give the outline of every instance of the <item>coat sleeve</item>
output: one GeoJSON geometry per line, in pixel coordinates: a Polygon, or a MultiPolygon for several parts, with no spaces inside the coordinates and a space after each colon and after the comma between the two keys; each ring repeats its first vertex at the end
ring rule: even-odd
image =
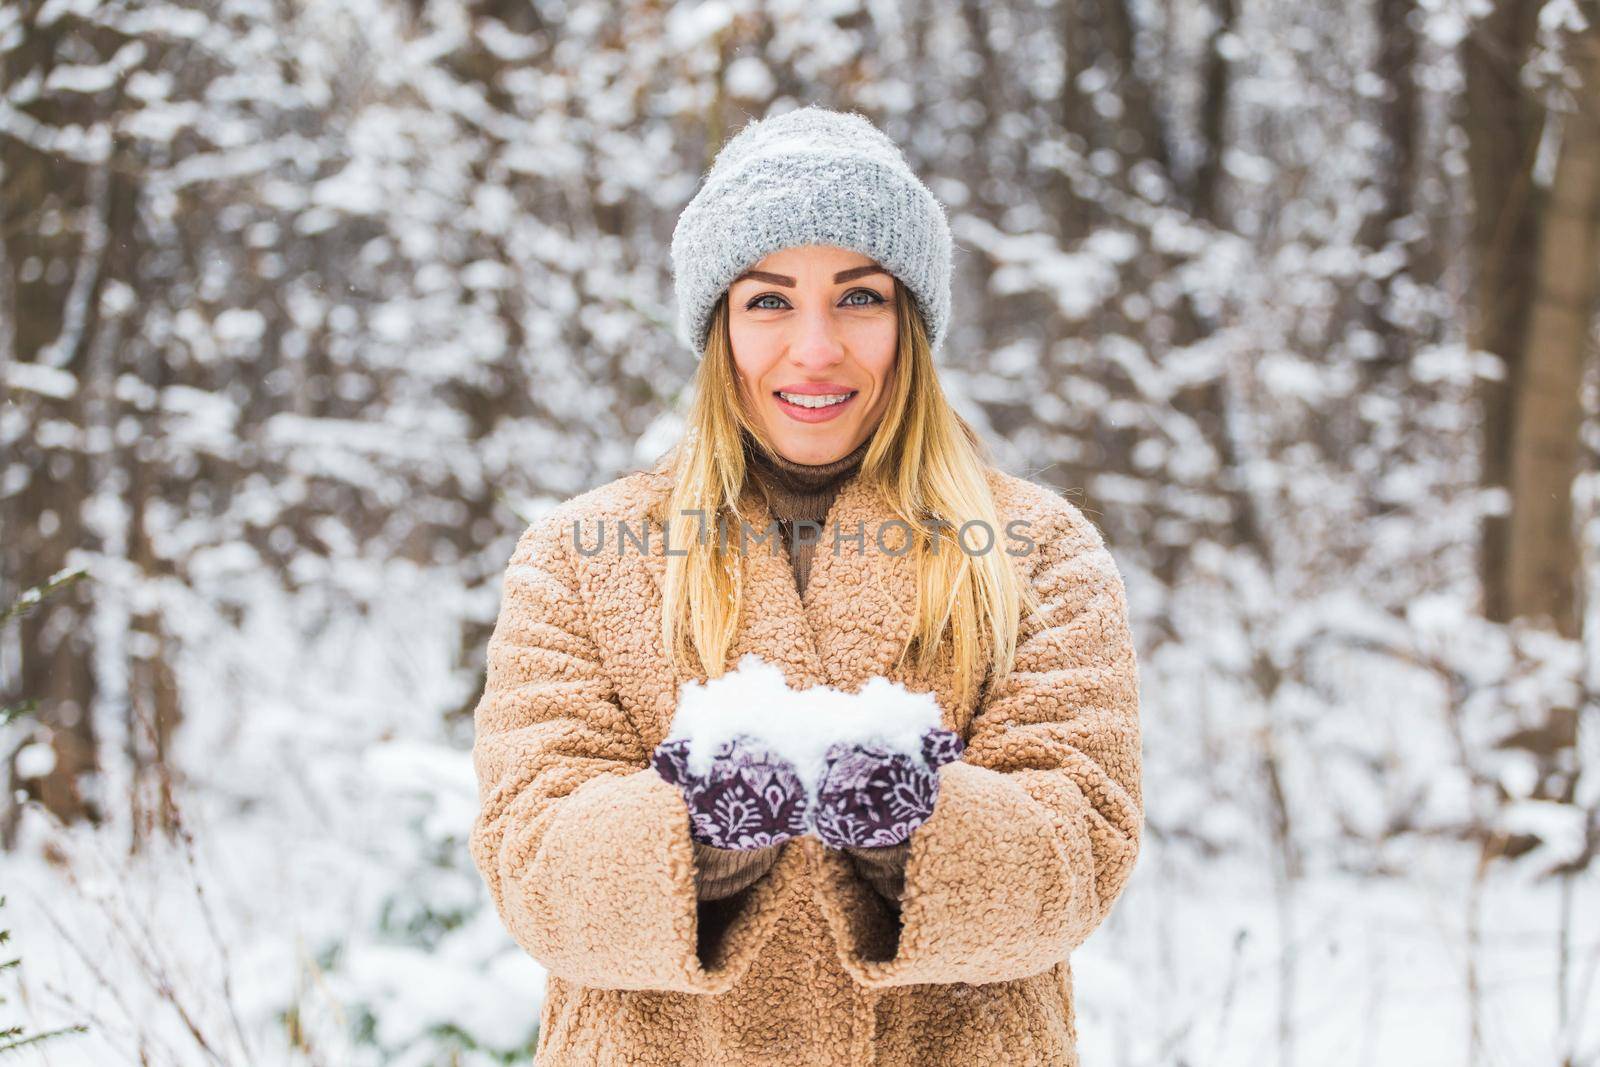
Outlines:
{"type": "Polygon", "coordinates": [[[776,922],[787,869],[781,867],[736,898],[713,902],[698,901],[688,811],[680,792],[650,767],[645,743],[607,675],[589,630],[567,540],[572,528],[556,511],[522,534],[506,571],[499,615],[488,644],[486,687],[475,709],[472,756],[481,806],[469,834],[469,850],[513,939],[553,975],[593,988],[722,993],[742,977],[776,922]]]}
{"type": "Polygon", "coordinates": [[[912,834],[899,909],[864,887],[837,854],[821,853],[819,901],[838,945],[842,964],[860,983],[875,988],[921,983],[984,983],[1011,980],[1043,972],[1070,955],[1105,919],[1133,871],[1143,827],[1137,669],[1122,578],[1097,529],[1064,499],[1035,530],[1037,566],[1027,573],[1043,603],[1042,616],[1027,616],[1021,626],[1014,672],[1001,684],[981,693],[962,758],[940,768],[940,791],[931,817],[912,834]]]}

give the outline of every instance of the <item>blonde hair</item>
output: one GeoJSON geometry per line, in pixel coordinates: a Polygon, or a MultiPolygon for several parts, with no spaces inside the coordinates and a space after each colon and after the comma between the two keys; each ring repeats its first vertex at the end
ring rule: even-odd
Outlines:
{"type": "MultiPolygon", "coordinates": [[[[1041,606],[1033,589],[1019,580],[999,542],[1001,523],[987,482],[988,454],[974,429],[948,404],[938,379],[924,322],[911,293],[895,278],[899,335],[887,408],[872,435],[857,476],[878,487],[893,513],[910,527],[919,590],[914,624],[896,665],[915,652],[920,670],[931,670],[946,644],[955,657],[955,689],[961,702],[975,696],[987,668],[995,685],[1012,669],[1021,617],[1041,606]],[[988,524],[995,542],[986,552],[968,554],[957,541],[962,524],[975,520],[988,524]],[[993,652],[988,662],[980,662],[986,645],[993,652]]],[[[715,536],[720,523],[738,522],[746,475],[743,432],[776,452],[759,421],[748,411],[734,365],[725,292],[713,312],[709,337],[696,375],[686,431],[668,457],[674,486],[656,517],[704,515],[704,536],[673,537],[674,553],[668,556],[663,592],[662,641],[674,663],[690,667],[697,658],[708,678],[722,675],[743,606],[736,559],[739,539],[733,534],[715,536]]]]}

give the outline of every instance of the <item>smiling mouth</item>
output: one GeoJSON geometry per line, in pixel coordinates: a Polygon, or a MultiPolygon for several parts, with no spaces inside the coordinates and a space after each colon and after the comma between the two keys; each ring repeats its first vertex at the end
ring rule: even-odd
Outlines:
{"type": "Polygon", "coordinates": [[[858,394],[857,389],[837,394],[804,394],[775,391],[773,395],[790,404],[812,410],[825,409],[837,406],[846,402],[858,394]]]}

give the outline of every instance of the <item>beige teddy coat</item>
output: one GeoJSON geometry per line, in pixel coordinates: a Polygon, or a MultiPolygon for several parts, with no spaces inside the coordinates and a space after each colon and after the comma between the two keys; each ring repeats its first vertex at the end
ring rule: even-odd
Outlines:
{"type": "MultiPolygon", "coordinates": [[[[768,874],[726,901],[697,901],[687,805],[647,762],[670,727],[679,684],[706,678],[673,671],[659,638],[664,551],[682,552],[694,520],[671,521],[668,542],[646,512],[670,487],[659,464],[569,499],[532,524],[520,538],[505,574],[500,613],[489,643],[486,688],[476,708],[473,756],[481,803],[468,848],[512,939],[549,971],[535,1064],[547,1067],[610,1065],[876,1065],[1078,1065],[1070,954],[1103,922],[1135,867],[1143,825],[1137,671],[1122,578],[1096,527],[1056,491],[991,468],[988,476],[1002,522],[994,545],[1038,591],[1051,618],[1023,620],[1015,673],[963,705],[955,702],[949,654],[927,675],[892,663],[912,624],[916,592],[911,556],[877,549],[874,532],[891,517],[879,492],[857,474],[834,498],[804,597],[782,552],[753,544],[738,560],[746,603],[728,666],[750,651],[779,666],[793,689],[825,684],[853,692],[875,674],[936,695],[945,720],[968,744],[960,760],[942,767],[935,812],[912,836],[900,907],[873,890],[847,858],[809,836],[789,841],[768,874]],[[650,542],[618,548],[618,520],[650,542]],[[868,542],[832,539],[858,532],[864,522],[868,542]]],[[[766,530],[771,514],[747,491],[752,530],[766,530]]],[[[881,536],[889,550],[903,549],[904,529],[890,525],[881,536]]]]}

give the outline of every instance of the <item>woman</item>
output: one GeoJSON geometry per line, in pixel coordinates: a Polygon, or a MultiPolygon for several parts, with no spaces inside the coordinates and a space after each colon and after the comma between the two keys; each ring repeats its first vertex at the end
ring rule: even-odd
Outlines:
{"type": "MultiPolygon", "coordinates": [[[[1135,866],[1143,822],[1137,673],[1122,579],[1095,526],[1057,492],[994,469],[941,392],[933,361],[948,326],[951,241],[943,210],[890,141],[861,116],[808,108],[749,125],[722,150],[677,224],[672,250],[682,338],[702,355],[688,429],[664,461],[566,501],[523,533],[507,569],[473,750],[482,803],[470,849],[513,939],[549,970],[537,1064],[1076,1064],[1071,954],[1104,920],[1135,866]],[[752,836],[732,834],[701,796],[744,773],[721,760],[699,781],[671,773],[663,753],[681,685],[723,675],[750,652],[779,667],[791,689],[825,685],[854,693],[875,675],[936,696],[944,726],[966,746],[920,765],[932,806],[881,826],[871,845],[829,831],[817,811],[752,836]]],[[[835,803],[887,804],[882,775],[835,803]]]]}

